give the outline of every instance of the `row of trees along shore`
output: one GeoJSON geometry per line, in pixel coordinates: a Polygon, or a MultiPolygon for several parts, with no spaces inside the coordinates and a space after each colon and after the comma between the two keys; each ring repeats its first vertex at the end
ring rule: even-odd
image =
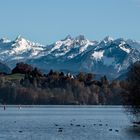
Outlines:
{"type": "Polygon", "coordinates": [[[30,65],[23,63],[18,63],[10,75],[5,75],[1,74],[0,79],[0,101],[1,103],[12,104],[61,104],[65,105],[70,104],[78,104],[99,105],[97,104],[107,105],[122,104],[121,93],[123,90],[121,86],[124,82],[116,81],[109,81],[106,76],[104,76],[99,80],[95,80],[94,75],[90,73],[82,73],[82,72],[76,75],[75,76],[69,73],[67,74],[62,73],[64,72],[58,72],[51,70],[48,74],[44,74],[39,70],[36,68],[34,68],[30,65]],[[18,78],[16,77],[18,74],[18,78]]]}
{"type": "Polygon", "coordinates": [[[84,73],[80,72],[79,74],[75,75],[69,74],[71,73],[65,74],[62,72],[57,72],[52,70],[47,74],[43,74],[40,70],[22,62],[17,64],[15,68],[12,70],[11,74],[6,74],[0,73],[0,103],[2,104],[6,103],[7,104],[32,104],[30,105],[36,104],[49,105],[47,104],[64,105],[120,105],[124,105],[126,109],[134,115],[136,119],[138,124],[140,124],[140,60],[132,65],[129,69],[126,80],[121,81],[117,80],[109,81],[106,76],[102,76],[100,80],[95,80],[93,73],[84,73]]]}

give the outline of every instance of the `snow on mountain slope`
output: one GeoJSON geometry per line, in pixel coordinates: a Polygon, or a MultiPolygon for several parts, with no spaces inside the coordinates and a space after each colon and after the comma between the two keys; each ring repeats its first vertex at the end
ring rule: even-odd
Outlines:
{"type": "Polygon", "coordinates": [[[38,56],[44,49],[44,46],[37,43],[30,42],[30,41],[25,39],[20,36],[19,36],[13,41],[11,41],[7,39],[1,39],[0,42],[0,57],[1,55],[0,59],[1,61],[5,61],[7,63],[11,62],[13,60],[17,61],[24,60],[38,56]]]}
{"type": "Polygon", "coordinates": [[[71,58],[70,59],[85,51],[91,46],[95,45],[97,42],[95,41],[93,42],[86,39],[85,38],[85,37],[81,35],[75,38],[70,37],[72,36],[67,36],[65,39],[58,41],[50,46],[48,46],[48,50],[47,54],[49,54],[53,56],[58,57],[63,56],[67,54],[67,58],[71,58]],[[71,53],[71,50],[75,50],[73,51],[71,53]],[[69,56],[68,54],[69,52],[69,56]]]}
{"type": "Polygon", "coordinates": [[[94,51],[94,53],[92,55],[93,59],[98,60],[99,58],[99,60],[103,57],[104,51],[94,51]]]}
{"type": "Polygon", "coordinates": [[[140,41],[136,41],[129,39],[125,41],[127,42],[126,43],[130,45],[131,46],[132,46],[140,51],[140,41]]]}
{"type": "Polygon", "coordinates": [[[52,68],[52,69],[59,70],[63,69],[69,71],[77,72],[82,71],[91,72],[101,74],[105,74],[111,77],[116,77],[123,73],[130,65],[136,61],[140,60],[140,43],[132,40],[126,40],[122,38],[114,39],[108,36],[102,40],[98,42],[99,41],[91,41],[87,39],[82,35],[72,38],[70,35],[65,38],[54,43],[53,44],[44,46],[37,43],[34,43],[19,36],[13,41],[6,38],[0,39],[0,61],[6,62],[9,66],[13,67],[18,62],[24,61],[40,68],[46,71],[52,68]]]}
{"type": "Polygon", "coordinates": [[[31,42],[25,39],[20,36],[19,35],[15,41],[16,42],[12,44],[13,50],[12,48],[12,53],[16,53],[17,54],[32,50],[33,52],[32,56],[33,54],[33,56],[37,54],[37,52],[42,50],[44,49],[40,47],[41,45],[31,42]]]}
{"type": "Polygon", "coordinates": [[[1,39],[0,40],[0,44],[4,43],[8,43],[12,41],[7,38],[3,38],[1,39]]]}

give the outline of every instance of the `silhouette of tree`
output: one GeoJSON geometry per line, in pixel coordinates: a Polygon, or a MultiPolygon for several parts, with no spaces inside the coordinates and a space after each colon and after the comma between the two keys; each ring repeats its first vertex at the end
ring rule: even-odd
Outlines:
{"type": "Polygon", "coordinates": [[[124,102],[125,106],[128,110],[134,114],[136,121],[140,123],[140,61],[139,61],[135,63],[131,66],[131,67],[128,73],[128,77],[127,79],[128,81],[126,89],[127,91],[125,92],[123,98],[124,96],[124,102]]]}
{"type": "Polygon", "coordinates": [[[34,68],[30,65],[26,64],[22,62],[21,63],[17,63],[15,68],[12,70],[12,74],[17,73],[25,74],[31,72],[33,69],[34,68]]]}

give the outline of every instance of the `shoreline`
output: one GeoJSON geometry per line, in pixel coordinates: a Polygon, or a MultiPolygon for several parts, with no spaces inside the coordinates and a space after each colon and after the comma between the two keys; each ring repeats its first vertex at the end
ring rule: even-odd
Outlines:
{"type": "MultiPolygon", "coordinates": [[[[6,107],[12,108],[19,107],[19,106],[23,108],[121,108],[124,106],[122,105],[6,105],[6,107]]],[[[0,105],[0,108],[3,108],[4,105],[0,105]]]]}

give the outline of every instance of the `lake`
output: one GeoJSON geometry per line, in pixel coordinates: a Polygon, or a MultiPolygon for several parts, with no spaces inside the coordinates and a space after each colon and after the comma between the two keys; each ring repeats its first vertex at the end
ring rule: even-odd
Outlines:
{"type": "Polygon", "coordinates": [[[7,106],[5,112],[2,106],[0,106],[0,140],[140,140],[140,134],[136,128],[134,128],[130,121],[129,117],[126,113],[122,106],[24,106],[20,109],[16,106],[7,106]]]}

